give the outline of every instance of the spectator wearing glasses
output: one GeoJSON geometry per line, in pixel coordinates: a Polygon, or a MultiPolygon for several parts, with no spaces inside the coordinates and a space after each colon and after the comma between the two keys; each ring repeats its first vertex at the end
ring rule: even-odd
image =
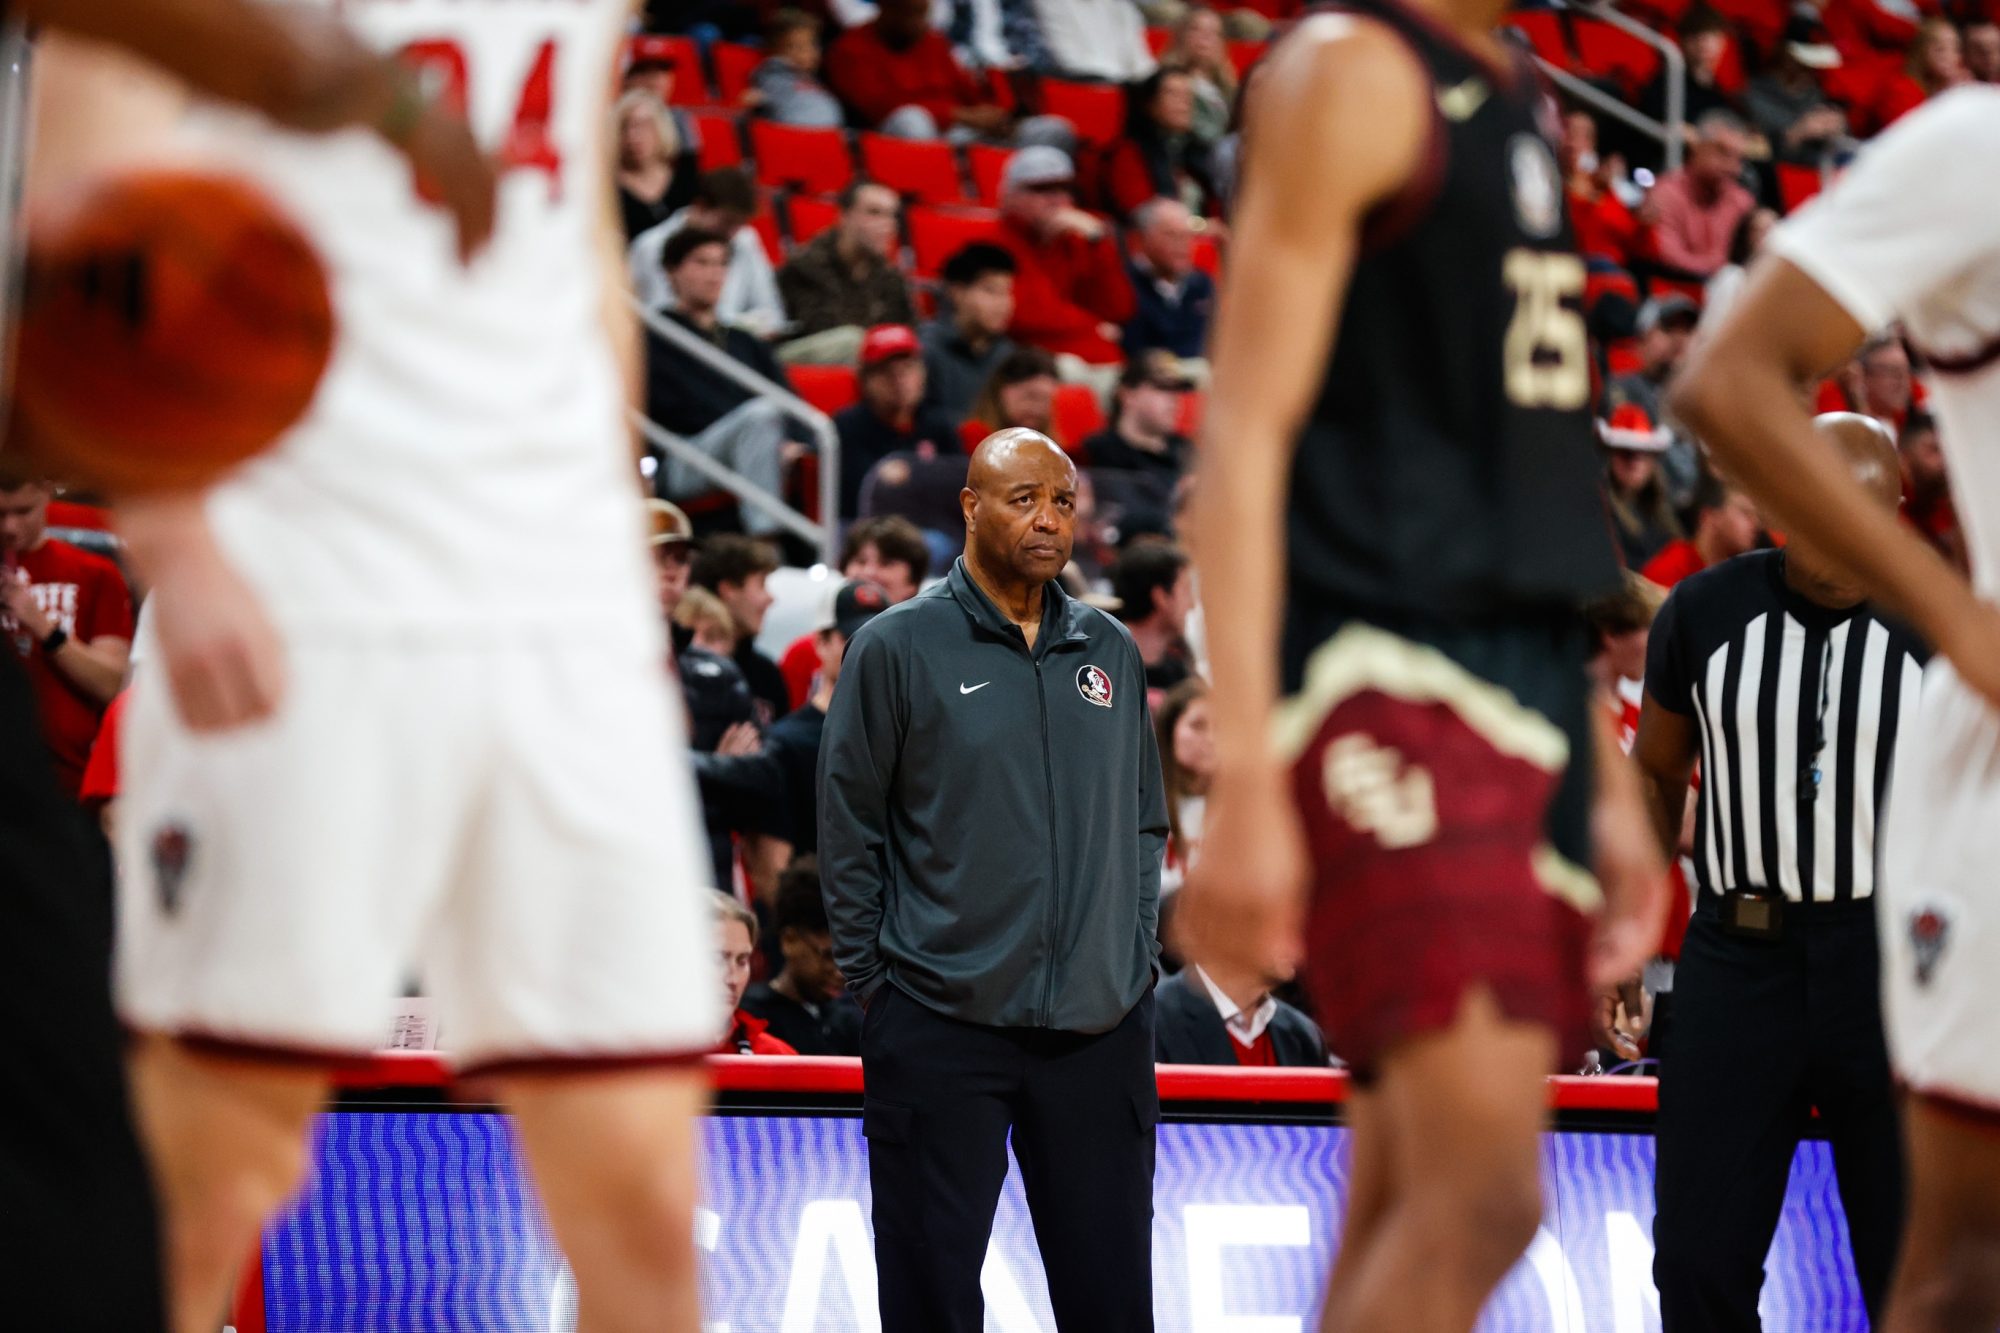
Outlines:
{"type": "Polygon", "coordinates": [[[1017,265],[1014,318],[1010,333],[1014,339],[1089,366],[1112,365],[1122,361],[1123,324],[1134,315],[1134,295],[1121,250],[1107,224],[1074,205],[1075,170],[1068,155],[1054,148],[1030,147],[1012,156],[1003,174],[999,201],[1002,223],[1000,242],[1013,256],[1017,265]]]}
{"type": "Polygon", "coordinates": [[[1684,167],[1659,179],[1643,205],[1639,218],[1651,228],[1653,256],[1660,264],[1686,277],[1704,280],[1728,263],[1730,244],[1740,222],[1755,206],[1755,196],[1741,182],[1747,133],[1741,120],[1729,111],[1712,111],[1696,122],[1697,137],[1684,167]]]}
{"type": "MultiPolygon", "coordinates": [[[[1652,626],[1636,749],[1660,843],[1671,857],[1678,847],[1689,778],[1698,755],[1705,753],[1694,842],[1697,900],[1673,979],[1673,1022],[1660,1051],[1654,1272],[1666,1329],[1756,1329],[1764,1265],[1810,1108],[1831,1145],[1861,1290],[1872,1318],[1881,1314],[1902,1224],[1904,1171],[1894,1085],[1884,1041],[1876,908],[1879,818],[1901,762],[1927,650],[1907,629],[1878,612],[1834,562],[1796,538],[1787,548],[1742,556],[1687,580],[1671,594],[1652,626]]],[[[1831,466],[1847,466],[1887,511],[1899,502],[1898,468],[1892,440],[1879,423],[1851,413],[1818,419],[1831,466]]]]}
{"type": "Polygon", "coordinates": [[[841,191],[839,221],[795,252],[778,272],[780,293],[800,335],[778,348],[778,358],[790,364],[853,365],[866,330],[881,324],[912,324],[915,314],[908,285],[894,259],[901,206],[897,194],[884,185],[857,179],[841,191]]]}

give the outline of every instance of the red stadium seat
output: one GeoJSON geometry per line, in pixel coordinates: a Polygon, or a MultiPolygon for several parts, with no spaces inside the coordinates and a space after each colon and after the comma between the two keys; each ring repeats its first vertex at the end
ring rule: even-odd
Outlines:
{"type": "Polygon", "coordinates": [[[1122,89],[1115,85],[1082,83],[1054,78],[1046,78],[1041,81],[1042,109],[1044,113],[1067,118],[1085,143],[1104,145],[1114,142],[1122,135],[1126,116],[1126,100],[1122,89]]]}
{"type": "Polygon", "coordinates": [[[1081,384],[1063,384],[1058,387],[1053,408],[1053,424],[1059,440],[1066,452],[1076,454],[1084,441],[1104,427],[1106,418],[1103,406],[1093,388],[1081,384]]]}
{"type": "Polygon", "coordinates": [[[774,187],[787,187],[819,194],[834,194],[843,189],[854,176],[854,165],[844,133],[834,129],[783,126],[766,120],[753,120],[750,124],[750,138],[759,183],[774,187]]]}
{"type": "Polygon", "coordinates": [[[692,118],[702,139],[698,160],[701,171],[707,171],[740,164],[744,158],[740,123],[736,117],[724,112],[709,110],[692,113],[692,118]]]}
{"type": "Polygon", "coordinates": [[[840,210],[837,200],[794,193],[786,202],[787,227],[786,233],[794,246],[803,245],[838,222],[840,210]]]}
{"type": "Polygon", "coordinates": [[[1000,231],[999,215],[989,210],[943,210],[920,205],[909,209],[908,218],[915,277],[934,278],[946,260],[964,246],[974,241],[995,239],[1000,231]]]}
{"type": "Polygon", "coordinates": [[[1785,213],[1794,211],[1819,193],[1824,186],[1822,174],[1817,166],[1794,164],[1780,162],[1776,164],[1776,182],[1785,213]]]}
{"type": "Polygon", "coordinates": [[[1161,27],[1148,27],[1145,31],[1146,40],[1150,52],[1158,60],[1172,44],[1174,37],[1173,31],[1169,28],[1161,27]]]}
{"type": "Polygon", "coordinates": [[[857,372],[852,367],[795,365],[788,368],[787,373],[798,396],[828,415],[833,415],[858,401],[859,396],[857,372]]]}
{"type": "Polygon", "coordinates": [[[1591,75],[1615,80],[1629,97],[1636,97],[1655,76],[1661,63],[1660,52],[1639,38],[1602,21],[1578,17],[1574,27],[1579,59],[1584,70],[1591,75]]]}
{"type": "Polygon", "coordinates": [[[1571,52],[1561,19],[1556,13],[1545,11],[1524,11],[1509,14],[1504,22],[1527,38],[1533,51],[1544,59],[1564,69],[1572,69],[1579,65],[1575,55],[1571,52]]]}
{"type": "Polygon", "coordinates": [[[965,195],[953,147],[941,140],[913,140],[866,132],[859,136],[861,170],[865,176],[892,189],[919,204],[949,204],[963,202],[965,195]]]}
{"type": "Polygon", "coordinates": [[[1201,390],[1191,390],[1183,395],[1181,406],[1175,429],[1181,434],[1193,437],[1199,432],[1206,405],[1206,393],[1201,390]]]}
{"type": "Polygon", "coordinates": [[[1007,163],[1012,157],[1015,150],[974,143],[967,148],[967,156],[977,202],[988,208],[997,207],[1000,182],[1007,163]]]}
{"type": "Polygon", "coordinates": [[[648,35],[644,41],[671,56],[675,63],[674,85],[669,98],[671,104],[681,106],[698,106],[711,104],[713,100],[698,44],[690,37],[648,35]]]}
{"type": "Polygon", "coordinates": [[[1239,79],[1246,75],[1250,68],[1263,56],[1268,44],[1264,41],[1239,41],[1229,41],[1227,48],[1229,57],[1237,72],[1239,79]]]}
{"type": "Polygon", "coordinates": [[[780,237],[779,221],[767,196],[759,199],[758,212],[750,218],[749,224],[756,232],[770,261],[774,266],[781,265],[785,259],[785,253],[780,237]]]}
{"type": "Polygon", "coordinates": [[[1221,261],[1220,248],[1214,235],[1203,234],[1195,236],[1193,246],[1193,261],[1196,268],[1212,276],[1219,275],[1221,261]]]}
{"type": "Polygon", "coordinates": [[[749,87],[752,73],[766,57],[766,53],[758,48],[733,43],[719,42],[710,47],[714,64],[717,97],[720,103],[732,107],[740,106],[742,95],[749,87]]]}
{"type": "Polygon", "coordinates": [[[1744,39],[1761,55],[1767,55],[1773,51],[1784,29],[1789,9],[1788,0],[1713,0],[1712,8],[1731,22],[1744,39]]]}

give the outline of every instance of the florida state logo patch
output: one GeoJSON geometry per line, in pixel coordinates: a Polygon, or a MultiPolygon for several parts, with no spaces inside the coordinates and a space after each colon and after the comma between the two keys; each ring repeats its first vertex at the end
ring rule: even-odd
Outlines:
{"type": "Polygon", "coordinates": [[[1087,702],[1101,707],[1110,708],[1113,703],[1113,684],[1108,674],[1096,665],[1086,665],[1079,669],[1076,680],[1080,694],[1087,702]]]}

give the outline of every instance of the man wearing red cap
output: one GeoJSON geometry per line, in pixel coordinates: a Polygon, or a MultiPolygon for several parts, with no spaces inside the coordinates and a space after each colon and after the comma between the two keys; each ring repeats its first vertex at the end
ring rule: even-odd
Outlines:
{"type": "Polygon", "coordinates": [[[912,327],[887,323],[870,329],[863,339],[860,358],[860,401],[834,417],[841,445],[841,514],[858,515],[862,484],[871,467],[891,453],[906,452],[928,457],[957,449],[957,426],[935,408],[921,407],[927,379],[920,343],[912,327]]]}

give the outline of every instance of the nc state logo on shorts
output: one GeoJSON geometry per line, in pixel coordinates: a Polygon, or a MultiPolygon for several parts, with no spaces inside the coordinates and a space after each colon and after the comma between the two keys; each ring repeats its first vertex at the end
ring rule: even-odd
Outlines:
{"type": "Polygon", "coordinates": [[[1915,977],[1919,986],[1928,986],[1935,968],[1948,942],[1950,933],[1950,921],[1937,907],[1928,906],[1911,914],[1909,921],[1909,935],[1915,958],[1915,977]]]}
{"type": "Polygon", "coordinates": [[[1094,705],[1110,708],[1113,702],[1113,684],[1107,673],[1095,665],[1084,665],[1077,674],[1077,686],[1083,698],[1094,705]]]}
{"type": "Polygon", "coordinates": [[[178,823],[171,823],[160,827],[151,844],[151,858],[156,888],[163,910],[170,916],[177,911],[186,872],[191,859],[192,839],[186,828],[178,823]]]}

